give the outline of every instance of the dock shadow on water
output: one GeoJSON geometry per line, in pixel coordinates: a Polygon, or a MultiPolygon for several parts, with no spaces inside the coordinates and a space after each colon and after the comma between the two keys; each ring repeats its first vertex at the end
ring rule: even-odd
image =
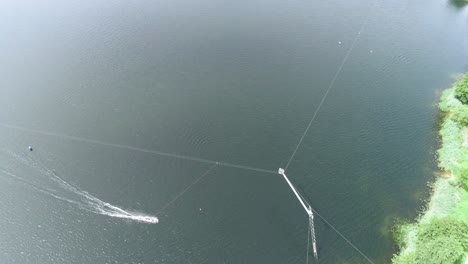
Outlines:
{"type": "Polygon", "coordinates": [[[66,191],[69,197],[57,194],[56,191],[49,187],[44,186],[39,186],[30,182],[24,178],[15,174],[0,166],[0,173],[7,175],[28,185],[37,191],[45,194],[57,199],[74,205],[83,210],[102,215],[117,218],[149,224],[155,224],[159,222],[158,217],[126,210],[125,210],[109,203],[105,202],[83,190],[67,182],[60,177],[52,170],[42,163],[27,155],[13,153],[10,151],[2,150],[11,156],[16,160],[40,173],[40,175],[45,176],[49,184],[57,187],[57,189],[66,191]]]}

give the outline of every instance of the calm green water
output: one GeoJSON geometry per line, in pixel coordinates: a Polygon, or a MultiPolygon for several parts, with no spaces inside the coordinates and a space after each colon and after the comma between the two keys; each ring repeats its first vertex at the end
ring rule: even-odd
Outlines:
{"type": "MultiPolygon", "coordinates": [[[[276,1],[254,0],[233,2],[176,0],[169,1],[81,1],[72,4],[61,1],[6,1],[0,10],[0,167],[23,180],[0,172],[0,259],[5,263],[306,263],[307,217],[280,175],[219,166],[186,192],[182,193],[212,165],[100,144],[106,142],[273,170],[286,164],[372,5],[373,0],[353,1],[276,1]],[[14,154],[52,170],[65,181],[102,200],[129,210],[159,216],[160,224],[149,225],[97,214],[39,191],[50,189],[59,197],[74,199],[68,191],[59,187],[36,166],[21,161],[14,154]],[[91,139],[95,143],[73,140],[67,136],[91,139]],[[180,194],[184,194],[163,211],[159,211],[180,194]],[[25,130],[14,129],[4,125],[22,126],[25,130]],[[35,148],[33,152],[26,151],[29,144],[35,148]]],[[[395,218],[414,218],[428,192],[426,183],[434,178],[438,92],[452,84],[454,74],[468,70],[468,10],[445,1],[377,1],[377,4],[321,110],[288,169],[290,179],[321,214],[376,263],[388,263],[395,249],[389,230],[395,218]]],[[[320,219],[316,219],[320,263],[365,263],[365,259],[320,219]]]]}

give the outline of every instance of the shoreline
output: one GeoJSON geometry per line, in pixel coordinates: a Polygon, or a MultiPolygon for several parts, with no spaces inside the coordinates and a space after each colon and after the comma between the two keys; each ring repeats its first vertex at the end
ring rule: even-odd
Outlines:
{"type": "Polygon", "coordinates": [[[456,93],[460,97],[459,86],[468,84],[468,73],[451,88],[444,91],[441,96],[439,108],[444,115],[439,132],[441,143],[438,153],[438,165],[445,177],[439,175],[431,185],[432,192],[423,212],[411,223],[405,222],[397,224],[394,229],[394,236],[400,251],[392,257],[392,263],[399,264],[422,263],[445,263],[468,264],[468,184],[466,176],[468,172],[468,129],[466,121],[468,121],[468,106],[457,99],[456,93]]]}

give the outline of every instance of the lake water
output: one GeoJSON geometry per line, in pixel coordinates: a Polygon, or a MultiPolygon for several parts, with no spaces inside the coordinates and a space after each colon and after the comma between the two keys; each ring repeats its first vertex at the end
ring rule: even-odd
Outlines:
{"type": "MultiPolygon", "coordinates": [[[[395,249],[390,230],[396,218],[414,219],[428,194],[427,182],[434,179],[438,117],[437,102],[440,91],[450,86],[457,74],[468,70],[468,10],[446,1],[389,1],[373,0],[351,1],[206,1],[177,0],[173,1],[81,1],[74,3],[59,1],[4,1],[0,14],[0,170],[0,260],[10,263],[305,263],[307,242],[307,216],[282,177],[277,174],[159,155],[156,151],[276,171],[287,163],[363,23],[367,21],[320,110],[287,170],[290,179],[318,212],[375,263],[389,263],[395,249]],[[152,225],[98,214],[72,202],[83,198],[53,181],[55,176],[95,197],[125,210],[157,216],[160,223],[152,225]]],[[[315,219],[320,263],[367,263],[365,259],[320,218],[315,219]]]]}

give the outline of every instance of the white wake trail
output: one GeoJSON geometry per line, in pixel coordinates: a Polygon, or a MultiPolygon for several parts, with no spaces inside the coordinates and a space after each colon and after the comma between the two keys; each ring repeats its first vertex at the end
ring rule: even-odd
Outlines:
{"type": "MultiPolygon", "coordinates": [[[[145,223],[152,224],[158,223],[159,219],[155,216],[128,211],[111,204],[103,201],[96,197],[68,183],[51,170],[44,165],[36,161],[31,158],[27,159],[26,157],[18,155],[18,154],[10,152],[8,153],[23,163],[38,171],[56,183],[62,188],[76,195],[80,198],[77,200],[70,199],[59,196],[49,191],[38,188],[34,185],[33,187],[41,192],[49,195],[57,199],[76,205],[82,209],[98,214],[145,223]]],[[[4,170],[0,170],[3,173],[25,182],[25,180],[18,176],[4,170]]]]}

